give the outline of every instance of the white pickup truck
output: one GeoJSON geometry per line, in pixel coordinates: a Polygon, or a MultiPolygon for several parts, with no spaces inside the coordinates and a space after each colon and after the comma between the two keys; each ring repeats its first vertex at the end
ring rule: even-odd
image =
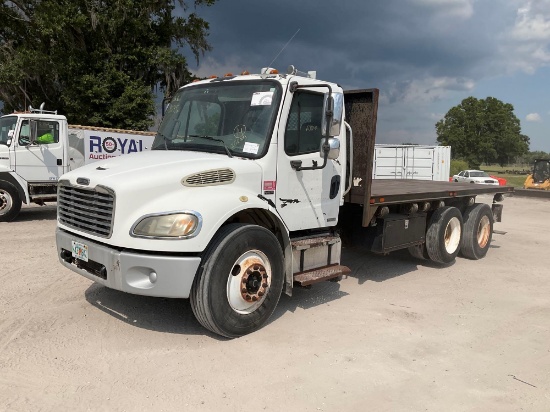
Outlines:
{"type": "Polygon", "coordinates": [[[129,153],[139,152],[151,148],[155,133],[102,128],[87,126],[68,126],[66,117],[51,111],[43,110],[43,106],[39,109],[29,108],[28,112],[11,114],[0,117],[0,221],[10,221],[16,218],[23,203],[27,204],[32,203],[43,204],[47,201],[56,201],[58,179],[64,173],[89,163],[129,153]]]}

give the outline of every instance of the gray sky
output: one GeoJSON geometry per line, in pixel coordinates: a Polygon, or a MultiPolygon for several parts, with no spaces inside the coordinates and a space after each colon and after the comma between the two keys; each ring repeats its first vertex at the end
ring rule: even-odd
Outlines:
{"type": "Polygon", "coordinates": [[[189,58],[190,70],[201,76],[222,75],[228,72],[239,73],[245,69],[255,73],[270,63],[299,28],[298,33],[271,66],[283,71],[292,63],[301,71],[317,70],[317,78],[339,83],[346,89],[379,87],[381,94],[378,121],[377,142],[435,144],[435,124],[452,107],[468,96],[480,98],[495,97],[513,105],[517,117],[521,120],[522,132],[531,138],[531,150],[550,151],[550,0],[304,0],[263,2],[248,0],[219,0],[213,7],[199,9],[198,13],[210,23],[210,42],[214,49],[202,57],[198,66],[189,58]]]}

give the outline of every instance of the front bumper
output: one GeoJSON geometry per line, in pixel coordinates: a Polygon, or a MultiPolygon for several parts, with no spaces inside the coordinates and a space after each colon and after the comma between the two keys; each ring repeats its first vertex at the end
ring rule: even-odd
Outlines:
{"type": "Polygon", "coordinates": [[[199,257],[182,257],[159,255],[135,252],[120,251],[93,241],[72,234],[58,228],[56,232],[56,239],[58,256],[62,265],[83,276],[107,287],[129,293],[148,296],[175,298],[188,298],[193,281],[201,260],[199,257]],[[72,256],[73,241],[88,246],[88,262],[77,259],[72,256]]]}

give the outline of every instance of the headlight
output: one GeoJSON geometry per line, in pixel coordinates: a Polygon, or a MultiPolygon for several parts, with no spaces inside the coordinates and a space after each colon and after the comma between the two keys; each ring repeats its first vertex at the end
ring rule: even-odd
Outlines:
{"type": "Polygon", "coordinates": [[[159,238],[167,238],[176,239],[194,237],[199,233],[202,223],[202,216],[196,212],[189,212],[177,212],[158,215],[151,215],[142,217],[131,229],[131,235],[136,237],[159,238]]]}

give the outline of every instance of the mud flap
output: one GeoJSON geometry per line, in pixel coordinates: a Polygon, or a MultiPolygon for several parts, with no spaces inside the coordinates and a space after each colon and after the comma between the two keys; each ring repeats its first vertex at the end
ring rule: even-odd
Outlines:
{"type": "Polygon", "coordinates": [[[492,208],[493,218],[494,222],[501,222],[502,216],[503,205],[501,204],[492,204],[492,208]]]}

